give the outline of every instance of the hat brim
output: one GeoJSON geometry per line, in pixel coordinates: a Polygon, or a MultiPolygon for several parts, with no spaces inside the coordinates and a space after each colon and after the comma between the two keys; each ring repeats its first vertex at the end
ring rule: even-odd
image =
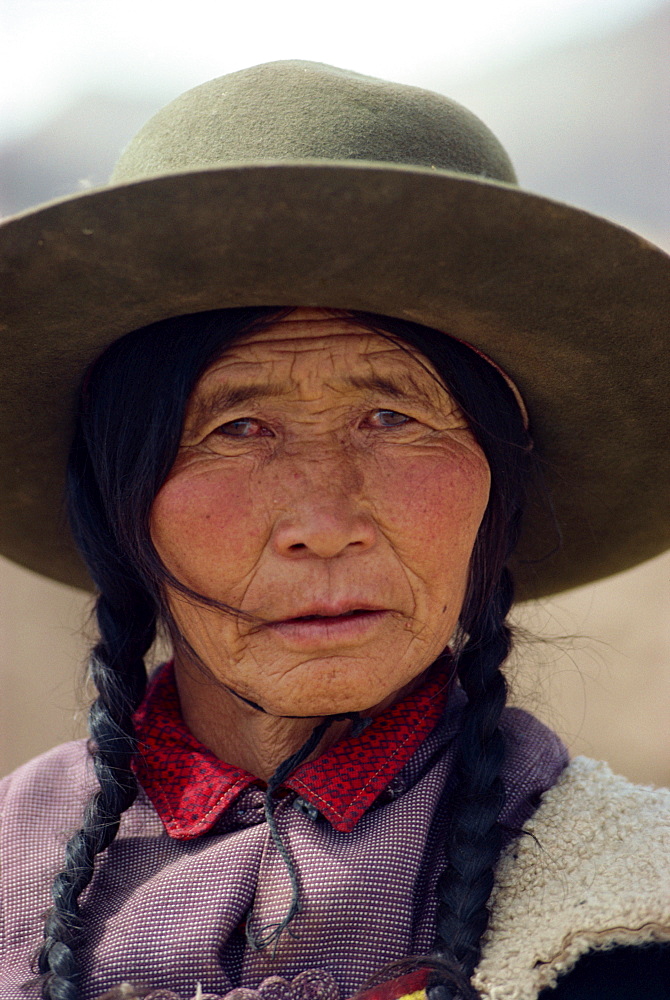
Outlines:
{"type": "Polygon", "coordinates": [[[64,471],[72,430],[76,394],[85,368],[109,344],[128,331],[169,316],[218,308],[261,305],[333,307],[371,311],[423,323],[475,345],[510,374],[524,397],[554,514],[541,496],[532,497],[513,567],[520,600],[546,595],[622,570],[670,546],[667,506],[670,475],[667,332],[670,314],[670,259],[659,248],[606,220],[501,183],[435,170],[351,161],[307,161],[236,165],[164,176],[89,192],[7,220],[0,233],[0,255],[5,291],[0,348],[0,552],[33,570],[78,587],[91,586],[68,535],[63,512],[64,471]]]}

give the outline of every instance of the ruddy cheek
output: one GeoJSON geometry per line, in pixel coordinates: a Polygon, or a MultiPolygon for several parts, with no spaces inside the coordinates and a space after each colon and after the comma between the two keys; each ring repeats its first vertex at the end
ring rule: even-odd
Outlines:
{"type": "Polygon", "coordinates": [[[473,542],[488,502],[489,486],[488,468],[485,461],[477,455],[468,454],[461,456],[428,456],[391,470],[386,480],[381,501],[386,517],[404,534],[409,526],[412,543],[443,545],[449,539],[452,544],[459,538],[465,546],[473,542]]]}
{"type": "Polygon", "coordinates": [[[184,583],[206,591],[209,596],[225,599],[222,589],[230,589],[251,568],[258,555],[256,551],[262,531],[253,523],[254,511],[248,488],[237,480],[229,482],[184,481],[177,477],[164,485],[154,501],[151,519],[151,534],[159,555],[169,570],[184,583]]]}

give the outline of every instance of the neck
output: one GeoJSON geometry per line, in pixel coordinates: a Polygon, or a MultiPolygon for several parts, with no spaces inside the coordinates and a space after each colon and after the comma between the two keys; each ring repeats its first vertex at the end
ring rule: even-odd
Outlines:
{"type": "MultiPolygon", "coordinates": [[[[191,733],[220,759],[233,766],[241,768],[267,782],[279,765],[302,747],[315,728],[324,720],[324,716],[306,717],[273,716],[247,702],[190,663],[175,655],[175,676],[183,718],[191,733]]],[[[381,714],[425,680],[429,667],[399,690],[391,693],[380,703],[361,711],[361,717],[373,718],[381,714]]],[[[314,759],[347,734],[353,726],[350,719],[332,722],[307,760],[314,759]]]]}
{"type": "MultiPolygon", "coordinates": [[[[192,734],[220,759],[233,766],[241,768],[267,782],[281,762],[293,754],[303,745],[317,725],[323,721],[324,716],[301,718],[271,716],[252,706],[225,688],[214,684],[208,677],[191,666],[181,667],[175,661],[175,674],[183,718],[192,734]]],[[[321,741],[308,759],[313,759],[348,733],[351,727],[350,720],[340,720],[333,723],[326,731],[321,741]]]]}

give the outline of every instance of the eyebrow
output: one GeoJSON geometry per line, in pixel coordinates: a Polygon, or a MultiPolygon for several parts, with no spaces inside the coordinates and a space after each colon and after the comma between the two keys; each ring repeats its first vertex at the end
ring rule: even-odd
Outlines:
{"type": "Polygon", "coordinates": [[[287,393],[286,388],[278,383],[251,384],[227,385],[220,385],[214,390],[208,393],[203,397],[196,397],[193,401],[193,416],[198,421],[217,413],[238,406],[243,403],[263,398],[276,398],[287,393]]]}
{"type": "MultiPolygon", "coordinates": [[[[198,422],[213,415],[248,402],[271,398],[277,398],[287,394],[291,390],[279,383],[250,383],[235,385],[220,385],[215,389],[202,397],[196,397],[193,401],[193,418],[198,422]]],[[[360,390],[378,392],[398,400],[407,400],[435,406],[435,397],[415,382],[411,375],[403,373],[402,377],[364,376],[347,376],[338,381],[343,385],[360,390]]]]}
{"type": "MultiPolygon", "coordinates": [[[[395,399],[417,401],[435,405],[435,399],[425,388],[421,386],[407,373],[403,373],[402,378],[374,376],[348,376],[343,382],[357,389],[378,391],[395,399]]],[[[436,385],[441,385],[436,380],[436,385]]]]}

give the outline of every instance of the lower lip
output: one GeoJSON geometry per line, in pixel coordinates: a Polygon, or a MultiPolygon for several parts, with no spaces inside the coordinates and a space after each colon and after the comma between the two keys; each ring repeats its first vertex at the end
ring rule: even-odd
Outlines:
{"type": "Polygon", "coordinates": [[[355,615],[317,618],[305,620],[287,620],[269,625],[270,630],[293,642],[308,645],[335,645],[347,642],[364,639],[391,615],[389,611],[373,611],[355,615]]]}

